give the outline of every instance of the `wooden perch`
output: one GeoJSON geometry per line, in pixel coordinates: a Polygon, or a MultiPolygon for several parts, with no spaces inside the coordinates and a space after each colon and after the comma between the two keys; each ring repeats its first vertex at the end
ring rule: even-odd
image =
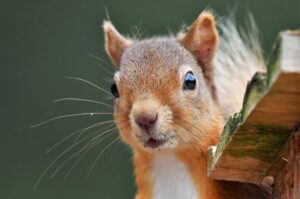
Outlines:
{"type": "Polygon", "coordinates": [[[287,160],[285,156],[287,153],[287,142],[300,122],[300,30],[296,31],[286,31],[280,34],[280,37],[268,67],[268,73],[257,73],[248,85],[245,95],[242,110],[231,117],[226,124],[218,144],[209,149],[209,159],[208,172],[213,179],[246,182],[259,184],[265,175],[274,175],[278,173],[287,160]]]}
{"type": "Polygon", "coordinates": [[[284,167],[275,175],[274,194],[274,199],[299,199],[300,197],[300,128],[291,138],[288,143],[287,152],[285,155],[286,157],[285,159],[286,163],[284,167]]]}

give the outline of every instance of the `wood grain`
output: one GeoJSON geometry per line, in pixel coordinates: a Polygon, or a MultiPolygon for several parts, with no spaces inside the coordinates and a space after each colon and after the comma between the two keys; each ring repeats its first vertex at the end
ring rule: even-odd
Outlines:
{"type": "Polygon", "coordinates": [[[235,181],[260,184],[261,180],[267,175],[276,175],[281,172],[282,166],[285,165],[288,152],[287,151],[290,147],[287,142],[294,131],[295,127],[300,123],[300,31],[287,31],[280,34],[281,39],[275,50],[268,66],[268,72],[264,74],[256,74],[248,85],[242,110],[231,117],[225,126],[218,145],[209,149],[209,160],[208,171],[212,179],[235,181]]]}
{"type": "Polygon", "coordinates": [[[300,197],[300,129],[299,131],[295,133],[289,141],[288,144],[287,162],[286,164],[276,176],[275,178],[274,191],[274,199],[299,199],[300,197]]]}

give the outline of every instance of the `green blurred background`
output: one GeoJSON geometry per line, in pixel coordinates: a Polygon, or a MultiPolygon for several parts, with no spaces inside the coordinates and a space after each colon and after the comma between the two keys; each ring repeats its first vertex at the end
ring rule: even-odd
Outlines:
{"type": "Polygon", "coordinates": [[[87,1],[71,0],[41,1],[33,0],[22,1],[12,0],[1,0],[0,7],[0,105],[1,114],[0,149],[0,199],[66,199],[133,198],[135,190],[130,149],[119,141],[101,157],[91,175],[87,179],[85,176],[96,157],[107,144],[116,137],[117,132],[86,155],[65,182],[64,177],[72,166],[73,162],[67,163],[54,178],[49,178],[55,169],[72,154],[71,151],[61,158],[45,176],[40,183],[36,191],[32,191],[33,186],[45,169],[55,157],[72,144],[72,140],[65,143],[47,155],[45,151],[59,140],[76,130],[102,120],[106,120],[112,117],[88,116],[76,117],[58,120],[36,128],[30,128],[31,124],[63,114],[86,112],[111,112],[112,110],[96,104],[80,102],[68,102],[52,103],[52,100],[64,97],[78,97],[99,100],[112,104],[107,95],[88,85],[76,81],[66,80],[63,76],[70,75],[84,78],[109,89],[111,75],[103,71],[98,63],[112,71],[114,70],[104,52],[103,43],[103,35],[101,27],[102,20],[106,18],[105,8],[107,8],[112,21],[122,33],[136,32],[135,26],[140,27],[144,36],[167,34],[170,30],[176,32],[183,23],[191,23],[204,8],[214,8],[221,16],[233,10],[235,5],[239,24],[244,20],[246,8],[252,12],[262,33],[262,37],[265,54],[268,55],[279,30],[300,28],[300,0],[253,0],[249,1],[199,0],[154,0],[150,1],[132,0],[91,0],[87,1]],[[91,55],[104,59],[105,63],[95,59],[91,55]]]}

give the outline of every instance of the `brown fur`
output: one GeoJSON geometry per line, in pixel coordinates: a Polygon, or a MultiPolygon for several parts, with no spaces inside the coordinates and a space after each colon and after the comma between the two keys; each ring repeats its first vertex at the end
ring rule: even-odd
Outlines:
{"type": "Polygon", "coordinates": [[[118,32],[109,22],[105,21],[104,22],[103,27],[105,32],[106,42],[105,48],[112,61],[117,68],[120,64],[120,61],[121,57],[125,50],[127,48],[130,46],[131,42],[130,40],[126,39],[120,34],[118,32]]]}
{"type": "Polygon", "coordinates": [[[218,45],[218,33],[216,29],[215,20],[214,22],[214,17],[211,13],[207,12],[203,12],[198,18],[191,26],[188,32],[179,38],[179,40],[185,48],[187,48],[195,57],[199,65],[202,69],[204,73],[204,77],[208,80],[210,86],[214,85],[213,84],[214,72],[214,67],[210,64],[212,64],[212,60],[218,45]]]}
{"type": "Polygon", "coordinates": [[[204,11],[192,25],[187,33],[178,38],[168,37],[159,37],[132,42],[119,34],[110,22],[105,22],[104,27],[106,39],[106,50],[113,62],[119,70],[115,78],[120,97],[115,100],[115,120],[123,140],[133,148],[136,180],[138,188],[137,199],[151,199],[153,185],[151,181],[151,162],[156,153],[174,153],[181,161],[185,162],[196,186],[198,192],[202,199],[241,198],[247,199],[254,198],[268,198],[268,195],[263,195],[259,188],[251,185],[218,181],[211,180],[207,175],[207,150],[209,146],[217,144],[224,122],[224,118],[217,102],[214,81],[214,66],[212,62],[218,43],[218,36],[213,15],[204,11]],[[158,114],[158,121],[152,136],[161,137],[168,137],[168,142],[156,149],[146,148],[143,141],[145,136],[134,121],[134,116],[142,112],[154,113],[158,114]],[[197,90],[183,90],[184,77],[187,71],[191,71],[195,74],[197,81],[197,90]]]}

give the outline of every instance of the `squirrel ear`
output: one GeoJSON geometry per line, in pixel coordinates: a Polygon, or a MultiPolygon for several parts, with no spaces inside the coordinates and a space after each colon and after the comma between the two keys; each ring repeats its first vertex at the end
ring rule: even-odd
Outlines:
{"type": "Polygon", "coordinates": [[[103,23],[103,27],[105,35],[105,47],[106,51],[116,68],[119,68],[120,64],[121,58],[124,52],[131,44],[132,43],[131,40],[127,39],[120,34],[112,24],[111,22],[105,20],[103,23]]]}
{"type": "Polygon", "coordinates": [[[210,79],[213,75],[213,69],[211,65],[211,62],[217,47],[218,43],[218,33],[216,28],[214,16],[208,11],[203,11],[199,16],[193,23],[189,28],[189,30],[178,38],[180,43],[195,56],[196,60],[203,70],[205,76],[210,79]]]}

